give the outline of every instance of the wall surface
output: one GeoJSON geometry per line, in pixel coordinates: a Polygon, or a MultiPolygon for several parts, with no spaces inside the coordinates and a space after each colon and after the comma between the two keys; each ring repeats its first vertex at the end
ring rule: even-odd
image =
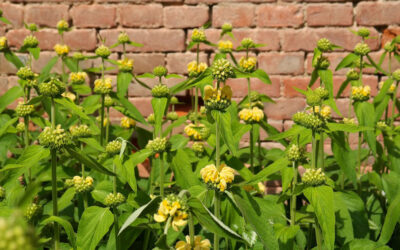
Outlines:
{"type": "MultiPolygon", "coordinates": [[[[1,0],[0,7],[4,12],[4,16],[12,22],[12,26],[0,25],[0,35],[6,35],[10,45],[18,49],[28,32],[23,28],[24,22],[38,24],[42,29],[35,34],[39,40],[41,49],[45,51],[33,66],[36,72],[54,55],[53,46],[60,40],[56,28],[57,21],[63,18],[73,26],[73,30],[65,35],[65,42],[74,50],[80,49],[87,53],[93,53],[100,42],[98,35],[106,39],[108,45],[115,43],[119,31],[125,30],[133,40],[144,44],[143,48],[129,48],[128,56],[135,60],[135,73],[150,72],[156,65],[165,65],[171,73],[186,74],[186,64],[195,58],[195,53],[186,50],[188,40],[193,29],[211,20],[212,26],[206,33],[210,41],[217,43],[222,23],[229,22],[235,27],[236,45],[244,37],[252,37],[256,42],[268,44],[255,52],[260,67],[270,74],[273,84],[267,86],[258,81],[253,80],[253,88],[272,97],[277,104],[266,104],[265,109],[271,124],[281,130],[290,126],[292,114],[305,106],[305,99],[295,91],[292,87],[305,88],[310,78],[312,52],[318,38],[326,37],[344,49],[329,54],[332,71],[345,55],[361,40],[349,31],[361,27],[368,27],[375,39],[368,39],[373,58],[378,59],[382,52],[381,48],[389,40],[400,33],[400,1],[380,1],[276,0],[232,0],[228,1],[208,0],[162,0],[156,1],[124,0],[1,0]]],[[[141,111],[145,116],[151,113],[150,92],[137,85],[132,85],[129,91],[130,99],[141,111]]],[[[16,84],[15,69],[0,56],[0,96],[8,88],[16,84]]],[[[246,93],[247,85],[245,80],[239,79],[228,82],[233,88],[235,98],[242,98],[246,93]]],[[[372,86],[372,94],[376,94],[379,78],[371,74],[373,70],[369,70],[364,83],[372,86]]],[[[209,63],[214,55],[211,47],[203,47],[199,59],[209,63]]],[[[338,106],[343,112],[347,113],[349,91],[345,91],[343,97],[338,100],[338,106]]],[[[340,70],[334,74],[335,91],[345,78],[346,71],[340,70]]],[[[121,58],[121,48],[115,48],[111,59],[121,58]]],[[[86,64],[87,68],[100,61],[93,61],[86,64]]],[[[393,69],[400,68],[399,63],[394,63],[393,69]]],[[[170,80],[168,84],[175,84],[178,80],[170,80]]],[[[56,68],[60,72],[60,64],[56,68]]],[[[180,95],[187,96],[187,92],[180,95]]]]}

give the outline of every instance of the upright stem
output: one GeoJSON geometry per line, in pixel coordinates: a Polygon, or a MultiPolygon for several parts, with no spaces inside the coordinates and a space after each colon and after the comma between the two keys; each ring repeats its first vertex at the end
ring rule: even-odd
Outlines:
{"type": "Polygon", "coordinates": [[[298,175],[296,167],[296,162],[294,161],[292,162],[293,174],[292,192],[292,193],[290,205],[290,209],[291,225],[295,225],[295,221],[296,205],[296,195],[294,194],[296,185],[297,183],[297,175],[298,175]]]}
{"type": "Polygon", "coordinates": [[[193,250],[195,246],[194,237],[195,239],[195,234],[194,225],[193,216],[191,212],[189,210],[189,218],[188,222],[189,226],[189,229],[190,243],[193,250]]]}
{"type": "Polygon", "coordinates": [[[149,229],[147,230],[146,231],[144,237],[143,250],[147,250],[148,249],[148,245],[150,237],[150,229],[149,229]]]}
{"type": "Polygon", "coordinates": [[[357,156],[358,168],[359,173],[361,176],[361,154],[362,138],[362,134],[360,131],[358,134],[358,152],[357,156]]]}
{"type": "MultiPolygon", "coordinates": [[[[218,219],[220,216],[220,195],[218,190],[215,190],[215,194],[214,199],[215,197],[214,210],[214,214],[218,219]]],[[[214,249],[219,249],[219,235],[216,233],[214,233],[214,249]]]]}
{"type": "Polygon", "coordinates": [[[219,126],[220,120],[220,113],[217,114],[216,125],[216,165],[217,169],[219,169],[220,163],[220,133],[219,129],[220,125],[219,126]]]}
{"type": "Polygon", "coordinates": [[[397,96],[398,82],[396,82],[396,86],[394,92],[393,91],[392,102],[392,112],[390,122],[390,127],[393,128],[393,126],[395,118],[395,112],[397,96]]]}
{"type": "MultiPolygon", "coordinates": [[[[51,149],[51,163],[52,169],[51,167],[52,173],[52,190],[53,216],[58,216],[58,208],[57,187],[57,171],[56,173],[57,161],[56,151],[55,149],[51,149]]],[[[55,250],[59,250],[59,244],[60,238],[59,225],[56,223],[54,223],[54,241],[55,239],[54,246],[55,250]]],[[[51,125],[52,129],[55,129],[55,105],[54,98],[51,98],[51,125]]]]}
{"type": "Polygon", "coordinates": [[[253,139],[254,135],[254,127],[252,123],[250,131],[250,169],[252,173],[255,173],[254,164],[254,137],[253,139]]]}
{"type": "Polygon", "coordinates": [[[320,134],[319,146],[318,161],[319,159],[318,164],[323,170],[324,168],[324,135],[322,131],[320,134]]]}
{"type": "MultiPolygon", "coordinates": [[[[29,116],[25,116],[24,119],[24,126],[25,124],[24,129],[25,129],[24,134],[24,138],[25,150],[29,145],[29,116]]],[[[28,172],[28,176],[29,184],[32,180],[31,167],[30,169],[29,167],[28,172]]]]}
{"type": "Polygon", "coordinates": [[[106,121],[107,119],[106,128],[106,137],[105,142],[108,143],[109,141],[109,126],[110,122],[109,124],[110,119],[110,115],[109,111],[110,109],[111,108],[107,107],[107,117],[106,121]]]}
{"type": "Polygon", "coordinates": [[[318,250],[322,250],[322,233],[318,222],[316,222],[315,227],[316,238],[317,244],[317,248],[318,250]]]}
{"type": "Polygon", "coordinates": [[[314,170],[316,167],[316,154],[317,156],[316,152],[317,150],[316,143],[317,145],[316,140],[315,132],[316,131],[312,130],[312,154],[311,165],[313,166],[311,166],[314,170]]]}
{"type": "Polygon", "coordinates": [[[116,206],[113,207],[114,218],[114,222],[115,238],[115,244],[116,248],[114,249],[118,250],[120,249],[118,236],[119,228],[118,219],[119,221],[118,216],[118,210],[116,206]]]}
{"type": "Polygon", "coordinates": [[[159,161],[160,165],[159,164],[160,168],[160,195],[163,199],[164,197],[164,177],[165,179],[164,172],[164,166],[165,154],[164,152],[160,154],[159,157],[160,158],[162,157],[161,161],[159,161]]]}
{"type": "Polygon", "coordinates": [[[104,146],[104,120],[105,106],[104,101],[105,103],[105,96],[103,93],[101,96],[101,111],[100,109],[101,114],[100,129],[101,134],[100,135],[100,142],[101,146],[104,146]]]}
{"type": "Polygon", "coordinates": [[[55,121],[55,105],[54,98],[51,98],[51,128],[54,129],[55,129],[56,125],[55,127],[56,122],[55,121]]]}
{"type": "MultiPolygon", "coordinates": [[[[85,178],[85,166],[83,162],[81,164],[81,168],[82,178],[85,178]]],[[[80,144],[80,148],[82,152],[84,147],[82,141],[80,144]]]]}
{"type": "Polygon", "coordinates": [[[195,117],[195,121],[197,125],[198,117],[198,98],[199,100],[198,95],[198,89],[196,86],[194,90],[195,92],[195,101],[194,105],[195,117]]]}

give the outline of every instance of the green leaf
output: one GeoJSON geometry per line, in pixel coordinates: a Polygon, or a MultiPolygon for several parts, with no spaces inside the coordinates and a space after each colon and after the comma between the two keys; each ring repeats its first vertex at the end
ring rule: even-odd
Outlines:
{"type": "Polygon", "coordinates": [[[23,89],[19,86],[15,86],[11,88],[6,92],[6,93],[1,96],[0,97],[0,113],[4,111],[4,109],[18,98],[22,96],[23,94],[23,89]]]}
{"type": "Polygon", "coordinates": [[[136,194],[137,190],[137,187],[135,171],[136,166],[141,163],[145,161],[152,153],[149,149],[143,149],[139,151],[138,151],[131,155],[130,156],[129,158],[123,165],[126,171],[127,175],[128,183],[132,189],[136,194]]]}
{"type": "Polygon", "coordinates": [[[344,131],[339,131],[341,132],[336,132],[331,134],[331,141],[332,139],[331,145],[334,157],[346,177],[350,179],[355,187],[356,187],[357,178],[356,173],[356,156],[354,152],[350,148],[350,147],[346,141],[344,131]]]}
{"type": "Polygon", "coordinates": [[[268,75],[265,71],[261,69],[258,69],[254,71],[251,75],[256,78],[257,78],[262,81],[262,82],[266,84],[270,84],[272,83],[268,75]]]}
{"type": "Polygon", "coordinates": [[[218,110],[215,119],[220,119],[219,126],[220,124],[220,128],[219,128],[222,133],[222,138],[229,149],[233,155],[237,155],[237,144],[232,132],[232,125],[231,116],[229,112],[218,112],[218,110]]]}
{"type": "Polygon", "coordinates": [[[295,137],[300,134],[304,133],[307,129],[301,126],[297,125],[293,125],[292,127],[284,132],[273,135],[267,138],[267,140],[278,141],[282,139],[293,137],[295,137]]]}
{"type": "Polygon", "coordinates": [[[18,56],[17,56],[11,51],[7,49],[3,52],[4,54],[4,58],[5,56],[6,60],[10,62],[18,69],[24,66],[24,65],[21,61],[18,56]]]}
{"type": "Polygon", "coordinates": [[[79,116],[79,117],[88,121],[91,121],[91,119],[83,112],[81,108],[67,98],[54,98],[55,102],[61,105],[67,109],[71,111],[75,114],[79,116]]]}
{"type": "Polygon", "coordinates": [[[10,24],[11,26],[11,22],[7,19],[5,17],[1,16],[0,18],[0,22],[1,21],[6,24],[10,24]]]}
{"type": "Polygon", "coordinates": [[[73,228],[71,224],[66,220],[60,217],[55,216],[51,216],[40,223],[43,225],[44,225],[48,224],[52,222],[55,222],[61,225],[64,229],[70,242],[73,249],[75,249],[77,248],[76,243],[76,236],[73,228]]]}
{"type": "Polygon", "coordinates": [[[53,67],[54,67],[58,60],[58,56],[55,56],[49,60],[46,65],[42,68],[38,81],[41,82],[46,78],[47,78],[51,71],[53,67]]]}
{"type": "Polygon", "coordinates": [[[349,53],[346,57],[342,59],[342,60],[337,66],[335,70],[336,71],[341,70],[339,69],[345,68],[352,64],[356,59],[358,59],[360,58],[356,55],[352,53],[349,53]]]}
{"type": "MultiPolygon", "coordinates": [[[[359,121],[360,125],[368,127],[375,127],[375,110],[373,104],[372,104],[368,102],[360,102],[362,103],[357,103],[355,109],[358,121],[359,121]]],[[[374,131],[364,131],[363,133],[368,144],[370,148],[374,154],[375,155],[377,151],[376,144],[376,137],[374,131]]]]}
{"type": "Polygon", "coordinates": [[[95,149],[101,152],[105,152],[105,151],[104,147],[100,145],[100,144],[96,139],[92,138],[79,138],[79,141],[84,143],[93,148],[94,149],[95,149]]]}
{"type": "Polygon", "coordinates": [[[189,141],[189,138],[184,136],[180,134],[175,134],[169,138],[169,142],[171,143],[171,151],[175,151],[179,149],[181,149],[185,147],[189,141]]]}
{"type": "Polygon", "coordinates": [[[346,205],[341,196],[339,193],[334,193],[334,199],[336,226],[336,233],[337,237],[336,241],[340,242],[342,246],[351,241],[354,239],[353,227],[352,223],[352,219],[346,205]]]}
{"type": "Polygon", "coordinates": [[[113,215],[109,210],[109,208],[104,208],[93,206],[86,209],[82,215],[81,219],[79,223],[77,237],[77,245],[79,249],[94,250],[100,241],[108,231],[114,220],[113,215]]]}
{"type": "Polygon", "coordinates": [[[84,164],[85,164],[85,166],[92,168],[97,171],[111,176],[115,176],[115,174],[104,167],[90,156],[83,153],[80,149],[76,148],[75,149],[71,147],[66,147],[66,149],[72,157],[73,157],[80,162],[84,164]]]}
{"type": "Polygon", "coordinates": [[[169,125],[163,132],[163,136],[165,137],[169,135],[173,129],[173,128],[177,127],[181,125],[185,122],[187,121],[187,117],[186,116],[182,116],[177,119],[179,120],[176,120],[169,125]]]}
{"type": "Polygon", "coordinates": [[[240,184],[240,186],[247,185],[255,184],[261,181],[265,181],[267,178],[269,176],[279,171],[288,166],[289,162],[286,158],[286,157],[282,158],[281,158],[273,163],[266,167],[249,180],[240,184]]]}
{"type": "Polygon", "coordinates": [[[78,94],[82,95],[86,95],[91,94],[91,90],[92,91],[90,87],[86,85],[72,85],[72,90],[78,94]]]}
{"type": "Polygon", "coordinates": [[[400,218],[400,193],[397,193],[396,197],[394,199],[391,203],[387,211],[387,212],[378,243],[383,244],[381,245],[387,244],[390,240],[395,228],[396,224],[399,222],[400,218]]]}
{"type": "Polygon", "coordinates": [[[143,44],[131,41],[130,40],[129,45],[136,47],[143,47],[144,45],[143,44]]]}
{"type": "Polygon", "coordinates": [[[385,80],[383,85],[379,92],[376,96],[373,101],[373,102],[376,107],[376,104],[382,102],[387,95],[387,93],[389,89],[393,82],[393,79],[389,78],[390,79],[385,80]]]}
{"type": "Polygon", "coordinates": [[[155,212],[159,206],[160,201],[161,203],[161,198],[162,197],[158,196],[153,199],[152,199],[147,203],[134,211],[125,221],[120,230],[118,234],[120,235],[123,231],[127,228],[138,218],[142,215],[155,212]]]}
{"type": "Polygon", "coordinates": [[[71,72],[78,72],[79,70],[77,62],[78,61],[70,57],[65,57],[64,56],[63,61],[68,68],[71,72]]]}
{"type": "Polygon", "coordinates": [[[336,95],[336,99],[339,98],[350,82],[350,79],[349,81],[346,77],[346,79],[341,85],[336,95]]]}
{"type": "Polygon", "coordinates": [[[50,156],[50,151],[38,145],[31,145],[24,150],[22,154],[17,160],[14,164],[8,164],[2,168],[1,168],[0,172],[2,172],[13,169],[25,167],[26,168],[34,167],[41,160],[46,158],[50,156]]]}
{"type": "Polygon", "coordinates": [[[322,231],[324,242],[325,247],[330,250],[334,249],[335,235],[335,224],[334,199],[333,191],[331,187],[327,186],[319,186],[317,187],[310,187],[306,188],[303,192],[306,197],[310,202],[314,209],[315,214],[322,231]]]}
{"type": "Polygon", "coordinates": [[[354,124],[333,123],[332,123],[326,123],[327,126],[330,131],[341,131],[345,132],[354,133],[362,131],[374,130],[374,128],[369,127],[365,127],[354,124]]]}
{"type": "Polygon", "coordinates": [[[176,74],[169,74],[164,78],[168,79],[173,78],[184,78],[180,75],[176,74]]]}
{"type": "Polygon", "coordinates": [[[137,121],[144,124],[148,124],[137,108],[128,100],[125,97],[118,95],[118,97],[117,97],[119,101],[125,108],[129,116],[136,120],[137,121]]]}
{"type": "Polygon", "coordinates": [[[197,185],[201,185],[201,183],[199,179],[192,170],[191,166],[191,162],[188,155],[187,155],[183,149],[178,149],[176,154],[172,159],[171,167],[175,175],[176,184],[183,189],[188,189],[193,186],[197,185]]]}
{"type": "Polygon", "coordinates": [[[143,74],[135,76],[138,78],[149,78],[154,79],[156,76],[154,74],[150,73],[145,73],[143,74]]]}
{"type": "Polygon", "coordinates": [[[17,117],[14,118],[9,120],[0,127],[0,138],[6,131],[7,133],[7,129],[13,124],[18,121],[19,118],[17,117]]]}
{"type": "Polygon", "coordinates": [[[322,82],[327,90],[328,90],[330,98],[333,98],[333,75],[331,70],[318,70],[318,74],[321,80],[321,84],[322,82]]]}
{"type": "Polygon", "coordinates": [[[28,51],[31,53],[35,60],[38,60],[40,55],[40,48],[38,47],[34,48],[28,48],[28,51]]]}
{"type": "Polygon", "coordinates": [[[153,98],[151,101],[152,106],[153,108],[155,119],[155,135],[158,136],[159,136],[160,132],[161,132],[162,124],[163,117],[165,113],[167,107],[168,99],[164,97],[165,98],[153,98]]]}
{"type": "Polygon", "coordinates": [[[128,90],[129,86],[130,82],[131,83],[133,76],[131,73],[125,72],[119,72],[117,76],[117,95],[121,96],[125,96],[128,90]]]}

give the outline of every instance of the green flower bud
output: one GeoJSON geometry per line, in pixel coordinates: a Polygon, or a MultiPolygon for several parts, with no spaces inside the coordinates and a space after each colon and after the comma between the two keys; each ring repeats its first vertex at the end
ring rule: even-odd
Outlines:
{"type": "Polygon", "coordinates": [[[324,38],[320,39],[317,43],[317,48],[322,52],[327,52],[332,50],[332,43],[327,38],[324,38]]]}
{"type": "Polygon", "coordinates": [[[101,79],[96,79],[94,83],[94,92],[100,94],[109,94],[112,90],[112,79],[110,78],[99,78],[101,79]]]}
{"type": "Polygon", "coordinates": [[[254,102],[259,101],[260,97],[260,94],[256,91],[251,91],[249,97],[251,102],[254,102]]]}
{"type": "Polygon", "coordinates": [[[368,45],[369,44],[363,43],[360,43],[356,44],[356,45],[354,49],[354,53],[357,55],[361,56],[365,56],[371,51],[368,45]]]}
{"type": "Polygon", "coordinates": [[[25,126],[24,122],[19,122],[16,127],[17,132],[21,133],[24,132],[25,128],[25,126]]]}
{"type": "Polygon", "coordinates": [[[27,220],[28,221],[32,220],[34,218],[40,214],[41,212],[41,206],[35,203],[33,203],[29,205],[26,210],[24,216],[27,220]]]}
{"type": "Polygon", "coordinates": [[[32,23],[31,24],[27,24],[27,29],[32,32],[34,32],[38,31],[38,28],[36,24],[32,23]]]}
{"type": "Polygon", "coordinates": [[[126,44],[130,42],[130,39],[127,33],[125,32],[121,32],[118,36],[118,42],[121,44],[126,44]]]}
{"type": "Polygon", "coordinates": [[[175,112],[168,112],[166,116],[167,120],[174,121],[176,121],[179,117],[179,115],[175,112]]]}
{"type": "Polygon", "coordinates": [[[26,104],[23,102],[19,102],[15,110],[17,115],[20,117],[25,117],[29,115],[34,112],[34,105],[30,105],[26,104]]]}
{"type": "Polygon", "coordinates": [[[384,122],[386,121],[379,121],[378,123],[377,121],[376,127],[381,130],[383,131],[387,129],[388,127],[389,129],[388,125],[384,122]]]}
{"type": "Polygon", "coordinates": [[[26,66],[25,67],[21,67],[17,72],[16,74],[20,79],[25,80],[33,80],[35,78],[35,74],[33,72],[30,67],[26,66]]]}
{"type": "Polygon", "coordinates": [[[344,124],[355,125],[356,123],[354,119],[355,118],[343,118],[343,122],[344,124]]]}
{"type": "Polygon", "coordinates": [[[199,131],[200,136],[204,141],[208,139],[211,133],[210,129],[209,128],[205,126],[206,127],[202,127],[199,131]]]}
{"type": "Polygon", "coordinates": [[[73,179],[66,179],[64,185],[67,187],[71,187],[75,184],[74,183],[73,179]]]}
{"type": "Polygon", "coordinates": [[[81,61],[85,59],[85,57],[82,53],[78,52],[76,52],[73,54],[73,58],[78,61],[81,61]]]}
{"type": "Polygon", "coordinates": [[[315,94],[319,96],[321,100],[325,100],[329,98],[329,94],[328,90],[327,90],[323,87],[317,87],[314,91],[315,94]]]}
{"type": "Polygon", "coordinates": [[[147,117],[147,122],[151,124],[154,124],[155,122],[155,117],[153,113],[151,114],[147,117]]]}
{"type": "Polygon", "coordinates": [[[0,218],[0,249],[9,250],[13,249],[18,250],[24,249],[25,250],[32,250],[39,249],[39,247],[36,234],[33,228],[32,228],[23,220],[19,214],[15,214],[5,218],[0,218]]]}
{"type": "Polygon", "coordinates": [[[229,61],[223,58],[222,58],[215,61],[214,62],[211,68],[212,70],[212,75],[214,79],[220,82],[224,82],[229,78],[234,76],[234,74],[233,67],[229,61]]]}
{"type": "Polygon", "coordinates": [[[108,95],[106,95],[104,101],[105,108],[106,107],[110,107],[114,105],[114,100],[108,95]]]}
{"type": "Polygon", "coordinates": [[[158,77],[165,77],[168,73],[168,71],[165,67],[160,65],[160,66],[155,67],[153,70],[153,74],[158,77]]]}
{"type": "Polygon", "coordinates": [[[194,29],[192,33],[191,39],[192,41],[198,43],[207,41],[206,40],[206,36],[204,30],[205,29],[194,29]]]}
{"type": "Polygon", "coordinates": [[[317,168],[319,169],[307,169],[303,176],[302,177],[302,182],[307,185],[314,186],[318,186],[322,185],[326,182],[326,178],[324,173],[323,173],[321,168],[317,168]]]}
{"type": "Polygon", "coordinates": [[[7,39],[5,36],[1,36],[3,37],[0,37],[0,52],[3,51],[8,48],[8,44],[7,39]]]}
{"type": "Polygon", "coordinates": [[[391,42],[387,42],[384,46],[384,50],[387,52],[394,52],[396,48],[394,44],[391,44],[391,42]]]}
{"type": "Polygon", "coordinates": [[[347,79],[350,80],[358,80],[359,78],[359,73],[354,69],[350,69],[346,74],[347,79]]]}
{"type": "Polygon", "coordinates": [[[173,96],[170,98],[170,104],[173,105],[179,104],[179,101],[177,97],[173,96]]]}
{"type": "Polygon", "coordinates": [[[221,27],[223,32],[231,32],[232,30],[232,25],[229,23],[224,23],[221,27]]]}
{"type": "Polygon", "coordinates": [[[76,85],[80,85],[86,83],[87,75],[87,73],[85,72],[71,72],[69,76],[69,80],[71,84],[76,85]]]}
{"type": "Polygon", "coordinates": [[[72,137],[77,138],[81,138],[90,137],[92,134],[90,129],[86,124],[83,124],[79,125],[71,126],[70,129],[69,129],[72,136],[72,137]]]}
{"type": "Polygon", "coordinates": [[[169,143],[166,137],[162,138],[158,137],[159,138],[154,138],[153,140],[149,140],[146,146],[146,148],[152,150],[153,154],[157,153],[161,153],[165,151],[169,148],[169,143]]]}
{"type": "Polygon", "coordinates": [[[89,192],[89,191],[93,190],[93,178],[89,176],[88,176],[85,178],[83,178],[79,176],[74,176],[73,180],[72,178],[74,188],[77,193],[89,192]]]}
{"type": "Polygon", "coordinates": [[[314,130],[319,131],[322,129],[325,124],[325,120],[317,114],[311,114],[303,112],[296,112],[298,113],[294,114],[292,118],[295,123],[307,128],[314,130]]]}
{"type": "Polygon", "coordinates": [[[108,194],[104,200],[104,204],[107,206],[112,207],[116,207],[121,204],[125,202],[125,196],[118,192],[115,196],[113,193],[108,194]]]}
{"type": "Polygon", "coordinates": [[[196,155],[200,156],[204,153],[205,149],[204,144],[201,142],[194,142],[192,146],[192,150],[196,153],[196,155]]]}
{"type": "Polygon", "coordinates": [[[154,86],[151,91],[153,97],[157,98],[168,97],[169,97],[170,93],[170,91],[168,87],[164,84],[161,83],[154,86]]]}
{"type": "Polygon", "coordinates": [[[39,86],[39,91],[41,95],[49,97],[59,97],[65,90],[66,89],[65,84],[58,79],[56,78],[51,78],[50,81],[41,83],[39,86]]]}
{"type": "Polygon", "coordinates": [[[330,62],[328,58],[324,56],[321,56],[320,60],[319,58],[318,68],[321,69],[328,69],[329,65],[330,67],[330,62]]]}
{"type": "Polygon", "coordinates": [[[292,144],[287,148],[286,153],[286,155],[289,161],[294,161],[299,162],[304,161],[306,157],[305,156],[306,151],[305,148],[301,148],[297,145],[296,144],[292,144]]]}
{"type": "Polygon", "coordinates": [[[110,56],[111,52],[109,48],[108,47],[104,45],[100,45],[95,51],[95,54],[100,57],[104,59],[106,59],[110,56]]]}
{"type": "Polygon", "coordinates": [[[6,193],[5,189],[1,186],[0,187],[0,201],[1,201],[5,198],[6,194],[6,193]]]}
{"type": "Polygon", "coordinates": [[[36,48],[39,44],[39,43],[36,37],[32,35],[28,35],[27,38],[26,36],[23,42],[23,47],[26,48],[36,48]]]}
{"type": "Polygon", "coordinates": [[[366,28],[361,28],[357,31],[357,35],[361,37],[366,38],[370,35],[370,31],[366,28]]]}
{"type": "Polygon", "coordinates": [[[395,70],[392,74],[392,76],[395,81],[400,81],[400,69],[395,70]]]}
{"type": "Polygon", "coordinates": [[[65,130],[61,128],[61,125],[57,125],[57,126],[54,130],[50,127],[45,127],[45,128],[41,133],[38,138],[41,145],[45,147],[48,147],[52,149],[60,149],[72,143],[71,139],[69,134],[64,131],[65,130]]]}
{"type": "Polygon", "coordinates": [[[114,140],[114,141],[109,142],[106,147],[106,152],[111,155],[114,155],[119,154],[122,146],[122,143],[119,141],[118,140],[114,140]]]}
{"type": "Polygon", "coordinates": [[[314,92],[309,92],[311,93],[307,93],[306,97],[306,101],[308,105],[314,107],[312,106],[317,106],[321,104],[321,100],[322,101],[320,96],[314,92]]]}
{"type": "MultiPolygon", "coordinates": [[[[25,80],[25,86],[32,88],[37,87],[38,85],[38,83],[36,79],[32,79],[34,80],[25,80]]],[[[36,77],[36,74],[35,75],[36,77]]]]}
{"type": "Polygon", "coordinates": [[[254,41],[250,38],[244,38],[241,42],[241,44],[244,48],[248,49],[256,47],[255,46],[255,45],[254,41]]]}

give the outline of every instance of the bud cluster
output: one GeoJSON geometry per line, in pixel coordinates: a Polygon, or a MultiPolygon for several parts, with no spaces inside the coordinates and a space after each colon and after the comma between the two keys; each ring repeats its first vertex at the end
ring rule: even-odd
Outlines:
{"type": "Polygon", "coordinates": [[[19,102],[15,109],[16,113],[19,117],[24,117],[29,115],[34,112],[34,105],[30,105],[23,102],[19,102]]]}
{"type": "Polygon", "coordinates": [[[204,89],[204,97],[205,105],[206,109],[211,110],[218,110],[223,111],[228,107],[230,106],[231,102],[232,95],[232,91],[230,87],[226,85],[222,88],[217,89],[209,85],[207,85],[204,89]]]}
{"type": "Polygon", "coordinates": [[[252,72],[256,69],[257,61],[256,57],[251,57],[245,58],[247,57],[242,57],[239,62],[240,68],[245,72],[252,72]]]}
{"type": "Polygon", "coordinates": [[[322,130],[323,126],[324,128],[325,123],[324,119],[317,113],[310,113],[302,112],[298,112],[293,115],[293,118],[292,118],[295,123],[307,128],[312,129],[318,131],[322,130]]]}
{"type": "Polygon", "coordinates": [[[69,129],[72,136],[72,137],[77,138],[81,138],[90,137],[92,133],[91,132],[90,128],[85,124],[80,124],[82,125],[75,125],[70,127],[69,129]]]}
{"type": "Polygon", "coordinates": [[[194,142],[192,145],[192,150],[197,154],[195,155],[200,156],[204,153],[205,149],[204,143],[200,142],[194,142]]]}
{"type": "Polygon", "coordinates": [[[29,221],[40,214],[41,210],[41,206],[35,203],[33,203],[29,205],[26,210],[24,216],[25,217],[27,221],[29,221]]]}
{"type": "Polygon", "coordinates": [[[104,59],[106,59],[110,56],[111,52],[109,48],[108,47],[104,45],[100,45],[95,51],[95,54],[100,57],[104,59]]]}
{"type": "Polygon", "coordinates": [[[65,132],[66,131],[60,127],[62,126],[58,124],[56,128],[46,127],[45,128],[41,133],[38,138],[41,145],[54,149],[59,149],[71,144],[71,139],[69,134],[65,132]]]}
{"type": "Polygon", "coordinates": [[[318,186],[322,185],[326,182],[326,178],[324,173],[323,173],[321,168],[317,168],[319,169],[307,169],[303,176],[302,177],[302,182],[307,185],[314,186],[318,186]]]}
{"type": "Polygon", "coordinates": [[[167,112],[166,118],[167,120],[174,121],[178,120],[179,116],[177,112],[173,111],[168,113],[167,112]]]}
{"type": "Polygon", "coordinates": [[[299,147],[299,146],[295,144],[290,144],[286,150],[286,155],[289,161],[293,161],[300,162],[304,161],[306,158],[306,152],[305,148],[299,147]]]}
{"type": "Polygon", "coordinates": [[[37,243],[36,235],[32,228],[27,225],[25,221],[21,220],[16,214],[7,218],[0,217],[0,249],[9,250],[18,250],[22,249],[27,250],[32,250],[39,249],[37,243]]]}
{"type": "Polygon", "coordinates": [[[96,79],[94,83],[94,92],[100,94],[108,94],[111,92],[112,88],[112,79],[110,78],[99,78],[101,79],[96,79]]]}
{"type": "Polygon", "coordinates": [[[371,51],[368,45],[369,44],[363,43],[360,43],[356,44],[356,45],[354,49],[354,53],[357,55],[361,56],[365,56],[371,51]]]}
{"type": "Polygon", "coordinates": [[[116,207],[125,202],[125,198],[124,195],[118,192],[114,195],[113,193],[110,193],[105,197],[104,202],[105,205],[111,207],[116,207]]]}
{"type": "Polygon", "coordinates": [[[71,182],[72,186],[74,186],[76,192],[80,193],[87,192],[91,191],[93,188],[93,178],[89,176],[88,176],[85,178],[84,178],[80,176],[74,176],[71,182]]]}
{"type": "Polygon", "coordinates": [[[214,79],[220,82],[225,82],[226,80],[234,75],[233,67],[229,61],[223,58],[219,59],[217,59],[212,65],[211,69],[212,71],[212,75],[214,79]]]}
{"type": "Polygon", "coordinates": [[[107,145],[106,148],[106,152],[111,155],[115,155],[120,153],[122,147],[122,143],[121,142],[117,140],[112,140],[114,141],[110,141],[107,145]]]}
{"type": "Polygon", "coordinates": [[[65,90],[66,89],[65,84],[58,79],[56,78],[51,78],[48,82],[44,82],[39,85],[39,91],[41,95],[54,98],[55,97],[59,97],[65,90]]]}
{"type": "Polygon", "coordinates": [[[35,78],[35,74],[33,72],[30,67],[26,66],[19,68],[16,74],[20,79],[25,80],[33,80],[35,78]]]}
{"type": "Polygon", "coordinates": [[[169,146],[169,142],[168,142],[167,138],[164,137],[164,138],[157,137],[152,140],[149,140],[146,146],[147,149],[149,149],[154,153],[152,154],[161,153],[165,151],[168,150],[169,146]]]}
{"type": "Polygon", "coordinates": [[[153,74],[158,77],[163,77],[167,76],[168,72],[168,71],[165,67],[160,65],[160,66],[155,67],[153,70],[153,74]]]}
{"type": "Polygon", "coordinates": [[[86,83],[87,75],[87,73],[85,72],[71,72],[69,76],[69,80],[71,84],[76,85],[80,85],[86,83]]]}
{"type": "Polygon", "coordinates": [[[205,29],[194,29],[192,33],[191,39],[192,41],[198,43],[207,41],[206,40],[206,36],[204,30],[205,29]]]}
{"type": "Polygon", "coordinates": [[[170,95],[170,90],[167,85],[163,84],[164,83],[159,83],[152,88],[151,92],[153,97],[158,98],[169,97],[170,95]]]}
{"type": "Polygon", "coordinates": [[[32,35],[28,35],[27,38],[26,36],[23,42],[23,47],[26,48],[36,48],[39,44],[39,43],[36,37],[32,35]]]}

